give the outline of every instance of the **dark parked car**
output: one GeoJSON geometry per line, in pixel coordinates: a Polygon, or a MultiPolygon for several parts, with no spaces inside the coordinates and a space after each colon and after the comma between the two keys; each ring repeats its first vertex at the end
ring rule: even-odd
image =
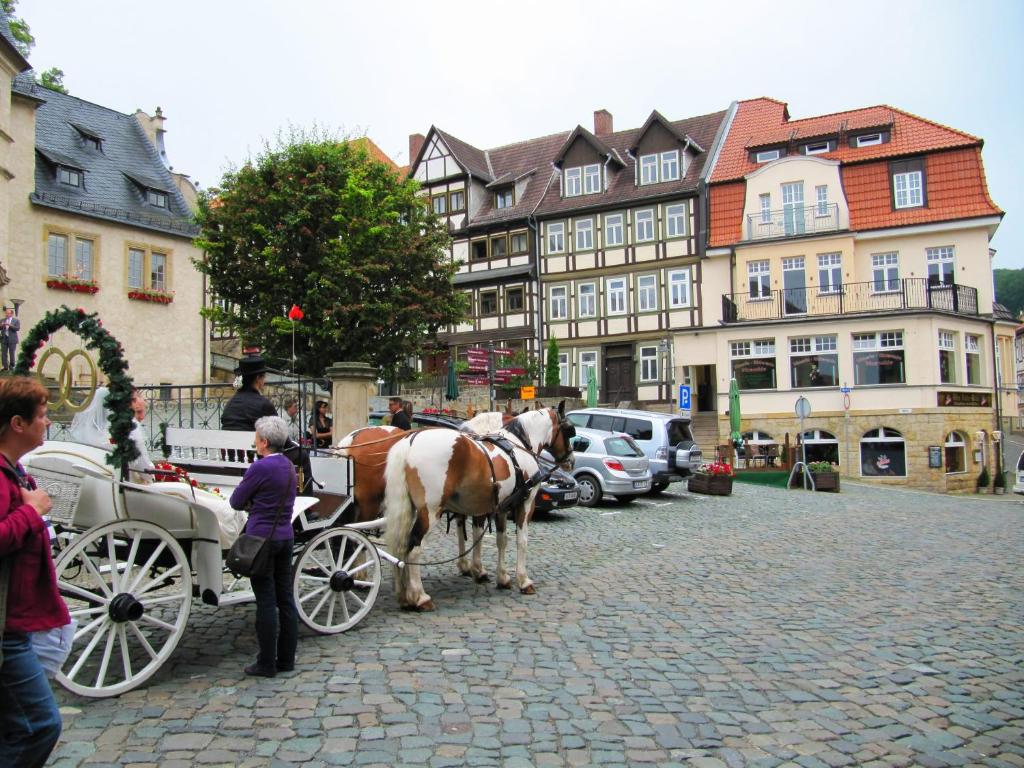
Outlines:
{"type": "MultiPolygon", "coordinates": [[[[536,499],[536,511],[545,511],[575,506],[579,498],[579,490],[574,477],[557,468],[547,481],[542,484],[536,499]]],[[[412,422],[413,428],[439,427],[458,429],[465,419],[446,414],[414,412],[412,422]]],[[[383,424],[385,417],[391,415],[385,411],[372,411],[368,423],[373,426],[383,424]]]]}

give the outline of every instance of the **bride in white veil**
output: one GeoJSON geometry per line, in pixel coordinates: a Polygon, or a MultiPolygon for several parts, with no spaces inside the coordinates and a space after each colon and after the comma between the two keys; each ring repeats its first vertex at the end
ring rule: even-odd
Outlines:
{"type": "Polygon", "coordinates": [[[104,404],[109,392],[107,387],[101,386],[95,390],[92,401],[87,408],[74,416],[69,429],[69,439],[73,442],[84,444],[110,451],[112,447],[109,434],[109,412],[104,404]]]}

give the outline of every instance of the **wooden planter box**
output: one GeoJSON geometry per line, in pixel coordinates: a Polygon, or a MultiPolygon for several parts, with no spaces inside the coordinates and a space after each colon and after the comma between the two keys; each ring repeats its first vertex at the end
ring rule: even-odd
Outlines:
{"type": "Polygon", "coordinates": [[[689,491],[708,495],[715,495],[726,496],[731,495],[733,481],[733,477],[728,475],[716,475],[694,474],[689,478],[688,485],[689,491]]]}
{"type": "Polygon", "coordinates": [[[813,474],[816,491],[840,492],[840,475],[836,472],[819,472],[813,474]]]}

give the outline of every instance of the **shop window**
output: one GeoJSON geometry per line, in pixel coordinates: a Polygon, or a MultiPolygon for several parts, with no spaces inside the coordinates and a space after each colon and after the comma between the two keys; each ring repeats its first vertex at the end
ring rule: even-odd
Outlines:
{"type": "MultiPolygon", "coordinates": [[[[839,452],[838,441],[835,435],[824,430],[806,430],[802,436],[802,443],[806,449],[806,457],[808,462],[826,461],[838,465],[839,461],[839,452]]],[[[798,440],[798,447],[802,444],[798,440]]]]}
{"type": "Polygon", "coordinates": [[[899,431],[884,426],[865,433],[860,442],[861,466],[861,475],[867,477],[889,476],[906,477],[906,452],[904,438],[899,431]]]}
{"type": "Polygon", "coordinates": [[[838,368],[837,335],[825,335],[821,336],[790,338],[790,356],[792,388],[815,387],[834,387],[839,385],[838,368]]]}
{"type": "Polygon", "coordinates": [[[902,331],[893,331],[867,334],[853,334],[854,385],[900,384],[905,383],[905,354],[902,331]]]}
{"type": "Polygon", "coordinates": [[[946,436],[944,445],[945,463],[945,474],[966,473],[966,441],[963,435],[953,430],[946,436]]]}
{"type": "Polygon", "coordinates": [[[750,341],[730,342],[732,375],[737,381],[740,390],[776,389],[776,363],[774,338],[750,341]]]}
{"type": "Polygon", "coordinates": [[[972,385],[980,385],[982,381],[980,343],[980,337],[975,335],[965,334],[965,361],[966,383],[972,385]]]}
{"type": "Polygon", "coordinates": [[[957,383],[956,344],[955,333],[944,330],[938,330],[939,371],[941,383],[952,384],[957,383]]]}

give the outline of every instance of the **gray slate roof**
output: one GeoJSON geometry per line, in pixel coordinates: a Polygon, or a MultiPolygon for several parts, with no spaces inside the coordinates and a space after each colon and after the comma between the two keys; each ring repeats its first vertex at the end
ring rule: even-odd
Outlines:
{"type": "Polygon", "coordinates": [[[42,101],[36,112],[36,139],[35,190],[30,199],[34,203],[83,215],[191,238],[197,233],[190,210],[142,127],[133,116],[37,86],[30,72],[17,76],[13,86],[14,92],[42,101]],[[56,165],[67,165],[84,170],[85,186],[78,188],[58,183],[56,165]],[[145,187],[168,193],[168,209],[161,209],[146,203],[145,187]],[[83,136],[83,130],[102,139],[102,149],[97,151],[83,136]]]}

